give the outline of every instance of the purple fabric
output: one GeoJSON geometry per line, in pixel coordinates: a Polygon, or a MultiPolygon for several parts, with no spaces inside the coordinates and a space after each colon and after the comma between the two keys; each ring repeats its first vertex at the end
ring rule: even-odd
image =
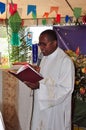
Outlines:
{"type": "Polygon", "coordinates": [[[55,26],[52,28],[56,31],[58,38],[58,43],[59,47],[60,47],[65,50],[66,50],[70,49],[74,51],[79,47],[80,49],[80,53],[86,55],[86,25],[71,25],[69,26],[55,26]]]}

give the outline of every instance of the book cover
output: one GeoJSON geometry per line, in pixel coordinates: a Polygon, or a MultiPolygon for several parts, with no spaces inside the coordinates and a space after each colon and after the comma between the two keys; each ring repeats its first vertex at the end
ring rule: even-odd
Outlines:
{"type": "Polygon", "coordinates": [[[26,81],[33,83],[37,82],[43,79],[42,75],[39,73],[29,65],[23,65],[23,66],[19,68],[17,72],[14,72],[10,70],[8,72],[23,82],[26,81]]]}

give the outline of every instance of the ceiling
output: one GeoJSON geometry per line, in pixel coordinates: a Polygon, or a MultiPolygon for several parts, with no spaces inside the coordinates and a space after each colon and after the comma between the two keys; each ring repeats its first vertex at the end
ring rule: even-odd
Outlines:
{"type": "Polygon", "coordinates": [[[37,18],[42,18],[45,12],[48,12],[49,13],[48,18],[54,17],[56,16],[56,12],[54,10],[51,14],[50,12],[49,14],[51,7],[58,7],[58,14],[61,14],[61,17],[65,17],[66,15],[73,16],[73,12],[72,10],[74,8],[77,7],[83,8],[82,9],[82,14],[83,16],[86,12],[86,0],[68,0],[68,2],[70,5],[70,6],[69,6],[66,1],[67,0],[4,0],[0,0],[0,2],[2,2],[6,4],[6,11],[2,14],[0,14],[0,18],[6,19],[4,18],[9,17],[9,15],[8,11],[7,11],[9,7],[9,3],[11,3],[11,1],[13,1],[12,2],[17,4],[18,11],[22,19],[27,19],[32,18],[32,14],[31,13],[27,15],[27,5],[36,5],[37,18]],[[72,8],[71,10],[71,8],[69,7],[71,6],[72,8]]]}

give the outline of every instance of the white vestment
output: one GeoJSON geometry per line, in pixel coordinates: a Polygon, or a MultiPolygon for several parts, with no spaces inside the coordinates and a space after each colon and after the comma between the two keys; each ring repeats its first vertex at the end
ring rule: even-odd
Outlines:
{"type": "Polygon", "coordinates": [[[40,67],[41,68],[40,72],[44,77],[44,79],[40,81],[40,88],[36,90],[35,89],[34,100],[34,109],[32,123],[32,129],[30,130],[71,130],[71,101],[72,93],[74,89],[74,86],[75,74],[73,62],[71,60],[64,52],[64,51],[59,48],[57,48],[55,52],[48,56],[44,56],[41,62],[40,67]]]}

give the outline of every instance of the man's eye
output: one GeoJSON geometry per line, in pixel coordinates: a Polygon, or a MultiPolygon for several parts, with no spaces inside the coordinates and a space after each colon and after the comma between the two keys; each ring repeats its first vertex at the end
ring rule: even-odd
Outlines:
{"type": "Polygon", "coordinates": [[[38,43],[39,46],[46,46],[46,43],[38,43]]]}

